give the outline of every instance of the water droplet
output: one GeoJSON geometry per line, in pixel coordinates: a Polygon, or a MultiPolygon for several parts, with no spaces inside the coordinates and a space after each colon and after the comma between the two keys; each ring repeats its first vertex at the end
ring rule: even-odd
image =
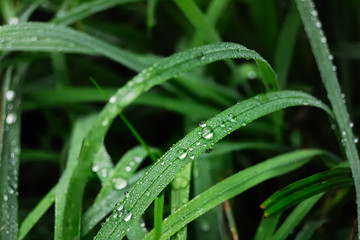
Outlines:
{"type": "Polygon", "coordinates": [[[16,93],[15,95],[15,91],[11,90],[8,90],[6,93],[6,98],[8,101],[12,101],[15,97],[16,93]]]}
{"type": "Polygon", "coordinates": [[[134,162],[131,161],[129,164],[130,166],[134,166],[134,162]]]}
{"type": "Polygon", "coordinates": [[[128,166],[124,169],[128,172],[132,171],[131,170],[131,167],[129,166],[128,166]]]}
{"type": "Polygon", "coordinates": [[[354,138],[354,143],[358,143],[359,139],[358,138],[354,138]]]}
{"type": "Polygon", "coordinates": [[[252,70],[248,72],[247,77],[250,79],[255,79],[257,77],[257,73],[254,71],[252,70]]]}
{"type": "Polygon", "coordinates": [[[337,68],[334,64],[332,67],[332,70],[336,72],[337,70],[337,68]]]}
{"type": "Polygon", "coordinates": [[[162,163],[161,161],[161,165],[164,165],[165,164],[164,160],[162,163]]]}
{"type": "Polygon", "coordinates": [[[6,123],[10,125],[11,124],[15,123],[16,121],[16,115],[12,113],[10,113],[6,118],[6,123]]]}
{"type": "Polygon", "coordinates": [[[316,27],[321,28],[322,26],[321,22],[319,21],[318,21],[314,24],[316,24],[316,27]]]}
{"type": "Polygon", "coordinates": [[[107,169],[102,169],[101,172],[101,176],[105,178],[106,176],[107,178],[107,169]]]}
{"type": "Polygon", "coordinates": [[[186,151],[180,155],[179,158],[179,159],[183,159],[187,156],[187,152],[186,151]]]}
{"type": "Polygon", "coordinates": [[[15,25],[19,23],[19,19],[17,17],[13,17],[9,19],[9,25],[15,25]]]}
{"type": "Polygon", "coordinates": [[[199,146],[200,144],[200,142],[198,142],[197,141],[196,146],[199,146]]]}
{"type": "Polygon", "coordinates": [[[108,119],[104,119],[101,124],[103,127],[107,126],[109,122],[109,120],[108,119]]]}
{"type": "Polygon", "coordinates": [[[193,160],[194,158],[194,156],[189,157],[193,160]]]}
{"type": "Polygon", "coordinates": [[[201,225],[201,229],[206,232],[210,230],[210,225],[208,223],[204,223],[201,225]]]}
{"type": "Polygon", "coordinates": [[[322,36],[320,39],[320,40],[322,43],[326,43],[327,41],[327,40],[325,36],[322,36]]]}
{"type": "Polygon", "coordinates": [[[117,211],[121,211],[123,209],[123,205],[119,205],[117,209],[117,211]]]}
{"type": "Polygon", "coordinates": [[[235,122],[236,120],[236,116],[235,118],[234,114],[230,113],[228,116],[228,120],[231,122],[235,122]]]}
{"type": "Polygon", "coordinates": [[[138,75],[134,78],[134,82],[139,83],[141,83],[144,79],[142,76],[138,75]]]}
{"type": "Polygon", "coordinates": [[[318,16],[318,12],[316,10],[312,10],[311,13],[311,15],[315,17],[318,16]]]}
{"type": "Polygon", "coordinates": [[[3,200],[6,201],[8,200],[8,197],[5,193],[3,196],[3,200]]]}
{"type": "Polygon", "coordinates": [[[110,103],[115,103],[117,99],[115,96],[112,96],[109,100],[110,103]]]}
{"type": "Polygon", "coordinates": [[[347,96],[343,93],[341,95],[342,100],[343,99],[347,96]]]}
{"type": "Polygon", "coordinates": [[[114,188],[118,190],[124,189],[127,185],[127,181],[125,179],[121,178],[115,178],[111,181],[114,183],[114,188]]]}
{"type": "Polygon", "coordinates": [[[211,127],[205,127],[201,133],[202,137],[206,139],[211,139],[214,135],[213,131],[211,127]]]}
{"type": "Polygon", "coordinates": [[[346,136],[346,132],[344,131],[342,131],[342,136],[346,136]]]}
{"type": "Polygon", "coordinates": [[[129,213],[124,219],[125,222],[127,222],[131,219],[132,215],[132,213],[129,213]]]}
{"type": "Polygon", "coordinates": [[[354,123],[352,122],[350,122],[349,127],[352,128],[354,127],[354,123]]]}
{"type": "Polygon", "coordinates": [[[333,60],[334,58],[334,57],[331,53],[329,56],[329,60],[333,60]]]}
{"type": "Polygon", "coordinates": [[[99,170],[99,166],[98,165],[94,165],[92,168],[93,173],[94,172],[97,172],[99,170]]]}
{"type": "Polygon", "coordinates": [[[200,121],[199,126],[203,128],[206,127],[206,123],[205,122],[201,122],[200,121]]]}

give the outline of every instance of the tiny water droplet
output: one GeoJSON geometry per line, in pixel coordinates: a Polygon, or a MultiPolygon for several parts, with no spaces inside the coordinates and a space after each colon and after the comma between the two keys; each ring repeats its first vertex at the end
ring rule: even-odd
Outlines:
{"type": "Polygon", "coordinates": [[[134,160],[139,163],[140,161],[141,163],[142,158],[138,156],[135,156],[134,160]]]}
{"type": "Polygon", "coordinates": [[[354,123],[352,122],[350,122],[349,127],[352,128],[354,127],[354,123]]]}
{"type": "Polygon", "coordinates": [[[358,143],[359,139],[358,138],[354,138],[354,143],[358,143]]]}
{"type": "Polygon", "coordinates": [[[94,165],[92,168],[93,173],[94,172],[97,172],[99,170],[99,166],[98,165],[94,165]]]}
{"type": "Polygon", "coordinates": [[[8,197],[5,193],[3,196],[3,200],[6,201],[8,200],[8,197]]]}
{"type": "Polygon", "coordinates": [[[334,58],[334,57],[331,53],[329,56],[329,60],[333,60],[334,58]]]}
{"type": "Polygon", "coordinates": [[[180,155],[179,158],[179,159],[183,159],[187,156],[187,152],[186,151],[180,155]]]}
{"type": "Polygon", "coordinates": [[[131,167],[129,166],[128,166],[124,169],[128,172],[132,171],[131,170],[131,167]]]}
{"type": "Polygon", "coordinates": [[[132,217],[132,213],[130,212],[124,219],[125,222],[128,222],[131,218],[132,217]]]}
{"type": "Polygon", "coordinates": [[[122,210],[124,206],[123,205],[119,205],[117,209],[117,211],[121,211],[122,210]]]}
{"type": "Polygon", "coordinates": [[[346,132],[344,131],[342,131],[342,136],[346,136],[346,132]]]}
{"type": "Polygon", "coordinates": [[[322,43],[326,43],[327,41],[326,37],[324,36],[320,38],[320,40],[322,43]]]}
{"type": "Polygon", "coordinates": [[[102,169],[101,172],[101,176],[105,178],[106,176],[107,178],[107,169],[102,169]]]}
{"type": "Polygon", "coordinates": [[[234,114],[230,113],[228,116],[228,120],[231,122],[235,122],[236,120],[236,116],[235,118],[234,114]]]}
{"type": "Polygon", "coordinates": [[[255,79],[257,76],[256,72],[252,70],[248,72],[247,77],[250,79],[255,79]]]}
{"type": "Polygon", "coordinates": [[[115,96],[112,96],[109,100],[110,103],[115,103],[117,99],[115,96]]]}
{"type": "Polygon", "coordinates": [[[12,113],[10,113],[6,118],[6,123],[10,125],[16,122],[16,115],[12,113]]]}
{"type": "Polygon", "coordinates": [[[6,98],[8,101],[12,101],[15,97],[16,93],[15,95],[15,91],[11,90],[8,90],[6,93],[6,98]]]}
{"type": "Polygon", "coordinates": [[[19,23],[19,19],[17,17],[13,17],[9,19],[9,25],[15,25],[19,23]]]}
{"type": "Polygon", "coordinates": [[[206,127],[206,123],[205,122],[201,122],[200,121],[199,126],[203,128],[206,127]]]}

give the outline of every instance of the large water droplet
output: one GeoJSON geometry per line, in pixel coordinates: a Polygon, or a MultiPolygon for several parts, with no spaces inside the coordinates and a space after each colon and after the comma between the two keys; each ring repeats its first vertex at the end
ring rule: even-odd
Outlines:
{"type": "Polygon", "coordinates": [[[99,170],[99,166],[98,165],[94,165],[92,168],[93,173],[94,172],[97,172],[99,170]]]}
{"type": "Polygon", "coordinates": [[[183,159],[187,156],[187,152],[186,151],[180,155],[179,158],[179,159],[183,159]]]}
{"type": "Polygon", "coordinates": [[[15,25],[19,23],[19,19],[17,17],[13,17],[9,19],[9,25],[15,25]]]}
{"type": "Polygon", "coordinates": [[[210,127],[207,127],[203,128],[203,129],[201,133],[202,137],[206,139],[210,139],[214,136],[213,129],[210,127]]]}
{"type": "Polygon", "coordinates": [[[124,189],[127,185],[127,181],[125,179],[121,178],[115,178],[111,181],[114,183],[114,188],[118,190],[124,189]]]}
{"type": "Polygon", "coordinates": [[[205,122],[201,122],[200,121],[199,126],[203,128],[206,127],[206,123],[205,122]]]}
{"type": "Polygon", "coordinates": [[[117,211],[121,211],[123,209],[123,205],[119,205],[117,209],[117,211]]]}
{"type": "Polygon", "coordinates": [[[235,118],[234,114],[230,113],[229,115],[228,113],[228,121],[233,122],[237,121],[236,120],[236,116],[235,118]]]}

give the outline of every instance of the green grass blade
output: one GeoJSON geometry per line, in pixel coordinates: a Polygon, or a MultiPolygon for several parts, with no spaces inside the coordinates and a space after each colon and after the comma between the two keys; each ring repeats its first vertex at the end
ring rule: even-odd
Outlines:
{"type": "Polygon", "coordinates": [[[27,216],[22,222],[20,225],[18,240],[21,240],[25,238],[28,233],[34,226],[50,207],[54,204],[56,195],[56,190],[57,192],[58,185],[55,185],[43,198],[36,206],[27,216]]]}
{"type": "Polygon", "coordinates": [[[97,0],[95,1],[89,1],[82,4],[69,10],[64,12],[51,21],[52,23],[60,25],[69,25],[85,18],[94,14],[122,4],[145,1],[143,0],[110,0],[112,1],[106,0],[97,0]]]}
{"type": "Polygon", "coordinates": [[[21,117],[20,113],[21,105],[21,93],[19,89],[23,69],[19,67],[15,71],[12,67],[7,69],[3,79],[1,94],[0,146],[0,204],[1,208],[0,221],[0,239],[16,239],[18,232],[18,178],[19,166],[20,144],[20,139],[21,117]]]}
{"type": "Polygon", "coordinates": [[[325,192],[335,187],[343,187],[353,185],[350,169],[342,167],[340,168],[336,168],[320,173],[318,173],[309,177],[295,182],[289,185],[283,189],[275,193],[261,204],[261,208],[264,209],[264,215],[267,217],[272,215],[277,214],[297,204],[302,201],[320,193],[325,192]]]}
{"type": "MultiPolygon", "coordinates": [[[[217,184],[190,201],[190,202],[180,209],[174,214],[170,215],[164,222],[162,239],[166,239],[179,229],[207,211],[224,201],[229,199],[266,180],[292,171],[302,166],[312,158],[322,153],[318,150],[301,150],[277,156],[251,167],[237,173],[217,184]]],[[[144,239],[154,239],[151,231],[144,239]]]]}
{"type": "Polygon", "coordinates": [[[66,168],[63,174],[56,193],[55,212],[55,239],[68,239],[68,235],[74,235],[80,237],[80,225],[78,217],[81,213],[81,208],[79,209],[77,204],[81,205],[81,201],[79,204],[79,199],[76,199],[69,190],[72,184],[71,177],[77,174],[75,170],[79,163],[78,158],[82,145],[84,139],[91,126],[96,118],[97,116],[93,115],[86,118],[81,119],[76,122],[74,128],[70,142],[70,146],[66,168]]]}
{"type": "Polygon", "coordinates": [[[285,19],[282,28],[280,32],[275,50],[274,57],[274,66],[275,70],[278,75],[278,82],[281,89],[285,89],[286,87],[287,79],[291,64],[291,61],[295,45],[301,21],[295,4],[293,3],[290,10],[285,19]]]}
{"type": "MultiPolygon", "coordinates": [[[[171,185],[171,213],[173,213],[189,200],[190,187],[191,171],[192,164],[190,163],[178,174],[176,176],[171,185]]],[[[185,226],[183,229],[179,230],[174,238],[178,240],[186,240],[187,238],[187,230],[185,226]]]]}
{"type": "Polygon", "coordinates": [[[319,69],[321,74],[322,81],[326,89],[327,95],[330,101],[340,133],[345,151],[350,164],[355,185],[357,209],[358,229],[358,236],[360,239],[360,165],[359,158],[355,143],[356,142],[350,124],[349,115],[345,103],[344,103],[341,90],[332,61],[333,58],[328,48],[327,40],[321,28],[321,24],[317,16],[318,14],[315,8],[312,0],[303,1],[301,0],[296,0],[297,6],[306,31],[319,69]]]}
{"type": "Polygon", "coordinates": [[[322,196],[324,194],[319,194],[308,199],[299,204],[286,219],[284,222],[279,228],[276,233],[272,236],[271,240],[286,240],[293,230],[299,223],[322,196]]]}
{"type": "Polygon", "coordinates": [[[96,173],[102,184],[106,182],[110,177],[111,179],[111,173],[113,169],[113,163],[110,156],[107,151],[105,147],[106,146],[102,146],[97,154],[93,163],[93,165],[92,169],[97,171],[93,171],[96,173]]]}
{"type": "Polygon", "coordinates": [[[151,32],[156,23],[156,20],[155,15],[156,9],[158,2],[158,0],[147,0],[147,20],[146,25],[147,23],[147,28],[148,34],[151,34],[151,32]]]}
{"type": "Polygon", "coordinates": [[[175,0],[175,2],[182,11],[193,25],[198,33],[202,36],[203,40],[208,43],[221,41],[221,39],[217,32],[216,32],[214,28],[210,27],[212,26],[207,18],[202,12],[193,0],[175,0]]]}
{"type": "Polygon", "coordinates": [[[120,49],[99,39],[63,26],[57,26],[53,24],[41,23],[23,23],[15,25],[7,25],[0,28],[0,50],[5,51],[40,51],[53,52],[76,53],[105,56],[128,67],[133,70],[140,71],[155,61],[148,58],[137,55],[129,51],[120,49]]]}
{"type": "Polygon", "coordinates": [[[254,240],[266,240],[270,237],[268,236],[272,236],[276,229],[276,228],[281,216],[281,214],[277,214],[279,215],[273,215],[267,218],[265,218],[263,217],[259,225],[256,233],[254,237],[254,240]]]}
{"type": "Polygon", "coordinates": [[[150,204],[153,199],[169,184],[175,176],[184,166],[213,145],[218,141],[235,130],[263,116],[287,107],[301,105],[309,105],[327,109],[323,104],[309,95],[300,92],[290,91],[285,91],[273,93],[263,94],[239,103],[217,115],[209,120],[200,127],[191,132],[182,140],[177,143],[166,153],[162,156],[159,160],[148,172],[145,178],[140,181],[144,183],[137,185],[130,191],[128,198],[118,204],[122,211],[114,211],[113,215],[122,215],[117,218],[110,217],[97,235],[95,239],[109,239],[122,238],[132,222],[137,220],[140,216],[150,204]]]}
{"type": "Polygon", "coordinates": [[[320,227],[327,221],[324,220],[319,220],[315,221],[310,221],[306,222],[302,229],[299,232],[296,236],[295,240],[310,240],[315,231],[320,227]]]}

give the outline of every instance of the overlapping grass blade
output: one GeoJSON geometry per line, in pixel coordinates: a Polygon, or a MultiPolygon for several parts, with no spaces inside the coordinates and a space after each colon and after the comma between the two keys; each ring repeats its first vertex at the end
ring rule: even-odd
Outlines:
{"type": "Polygon", "coordinates": [[[309,39],[312,50],[320,72],[323,84],[324,85],[334,113],[336,121],[339,127],[340,134],[345,151],[350,164],[355,185],[356,195],[358,227],[358,235],[360,238],[360,163],[358,154],[355,143],[358,140],[355,140],[351,126],[349,116],[340,87],[336,74],[335,68],[332,61],[333,57],[329,51],[326,38],[321,27],[321,24],[318,18],[318,14],[315,8],[312,0],[308,0],[304,1],[300,0],[296,0],[297,6],[303,23],[309,39]]]}
{"type": "Polygon", "coordinates": [[[51,22],[55,24],[62,25],[69,25],[94,14],[119,5],[129,3],[145,1],[143,0],[110,0],[112,1],[106,0],[98,0],[94,1],[90,1],[83,3],[76,7],[64,12],[61,14],[57,16],[51,22]]]}
{"type": "Polygon", "coordinates": [[[317,194],[325,192],[335,187],[343,187],[353,185],[350,169],[343,167],[339,167],[324,172],[318,173],[309,177],[295,182],[289,185],[283,189],[275,193],[265,201],[261,204],[261,208],[264,209],[264,215],[267,217],[282,212],[296,204],[317,194]]]}
{"type": "MultiPolygon", "coordinates": [[[[163,224],[163,233],[160,239],[166,239],[176,232],[176,231],[196,218],[220,203],[235,196],[260,183],[271,178],[290,172],[302,166],[315,156],[322,154],[320,150],[313,149],[311,150],[301,150],[277,156],[251,167],[237,173],[217,184],[193,199],[187,204],[166,219],[163,224]]],[[[151,231],[144,239],[154,239],[151,231]]]]}
{"type": "Polygon", "coordinates": [[[157,58],[135,54],[129,51],[118,48],[101,40],[88,35],[63,26],[57,26],[53,24],[43,23],[22,23],[15,25],[7,25],[0,28],[0,50],[5,51],[40,51],[53,52],[76,53],[105,56],[128,67],[133,70],[139,71],[155,62],[157,58]]]}
{"type": "Polygon", "coordinates": [[[1,95],[0,146],[0,204],[1,208],[0,221],[0,239],[16,239],[18,232],[18,202],[17,198],[18,194],[18,176],[19,166],[20,144],[20,135],[21,117],[20,113],[21,103],[21,92],[18,90],[21,83],[23,71],[26,70],[22,67],[16,68],[10,67],[6,71],[1,88],[1,95]]]}
{"type": "Polygon", "coordinates": [[[292,57],[301,21],[298,13],[296,7],[295,3],[293,3],[290,10],[285,19],[282,28],[280,32],[275,50],[274,57],[274,66],[275,70],[278,75],[278,82],[281,89],[285,89],[286,88],[288,73],[290,69],[292,57]]]}
{"type": "Polygon", "coordinates": [[[331,114],[327,107],[317,100],[309,95],[304,93],[293,91],[285,91],[281,92],[263,94],[239,103],[210,119],[200,127],[191,132],[187,136],[172,147],[168,152],[163,155],[155,165],[149,170],[144,178],[140,180],[143,184],[135,185],[129,193],[128,197],[118,204],[118,210],[114,211],[109,219],[104,225],[96,237],[96,239],[118,239],[123,237],[126,231],[131,225],[132,221],[136,221],[149,205],[156,196],[172,181],[175,176],[183,167],[218,141],[235,130],[263,116],[284,108],[292,106],[305,105],[317,106],[327,111],[331,114]],[[121,217],[114,218],[114,214],[121,217]]]}
{"type": "Polygon", "coordinates": [[[81,208],[76,208],[78,203],[81,199],[76,199],[68,190],[72,184],[71,178],[76,174],[75,170],[78,163],[79,165],[78,158],[84,139],[91,127],[96,118],[96,115],[91,115],[91,116],[78,120],[75,124],[70,143],[70,147],[68,155],[66,167],[56,191],[55,210],[55,239],[67,239],[68,237],[67,232],[71,229],[79,237],[80,226],[79,219],[75,216],[81,214],[81,208]],[[68,208],[72,208],[70,212],[68,208]]]}
{"type": "Polygon", "coordinates": [[[277,214],[279,215],[273,215],[267,218],[265,218],[263,217],[257,229],[256,233],[254,237],[254,240],[266,240],[271,236],[272,236],[276,229],[276,228],[281,216],[281,214],[277,214]]]}
{"type": "Polygon", "coordinates": [[[27,216],[22,222],[20,225],[19,232],[18,240],[23,240],[26,236],[34,226],[50,207],[54,204],[56,196],[56,192],[58,187],[58,184],[52,188],[36,206],[27,216]]]}
{"type": "Polygon", "coordinates": [[[299,204],[286,219],[276,232],[271,238],[268,239],[272,240],[286,240],[293,230],[311,209],[322,196],[324,194],[319,194],[308,199],[299,204]]]}
{"type": "Polygon", "coordinates": [[[296,236],[295,240],[310,240],[315,231],[320,227],[327,221],[325,220],[319,220],[315,221],[310,221],[306,222],[302,229],[299,232],[296,236]]]}

